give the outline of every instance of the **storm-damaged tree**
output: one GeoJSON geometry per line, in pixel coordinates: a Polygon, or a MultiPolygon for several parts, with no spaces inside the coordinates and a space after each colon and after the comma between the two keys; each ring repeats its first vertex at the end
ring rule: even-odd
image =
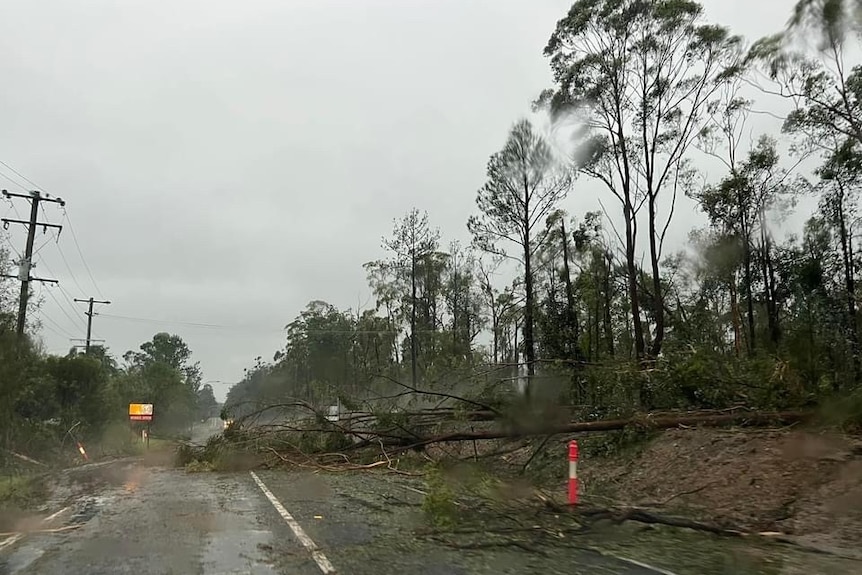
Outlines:
{"type": "Polygon", "coordinates": [[[788,23],[788,30],[792,32],[802,30],[807,31],[813,29],[819,34],[822,44],[827,46],[834,41],[843,46],[849,33],[858,34],[859,26],[862,22],[862,0],[797,0],[788,23]]]}
{"type": "MultiPolygon", "coordinates": [[[[733,322],[735,350],[738,356],[743,336],[742,315],[739,309],[740,292],[736,279],[739,265],[730,265],[735,255],[742,254],[742,291],[745,297],[746,317],[745,341],[749,356],[755,351],[756,338],[753,287],[752,225],[745,206],[748,196],[744,178],[740,174],[743,161],[744,143],[749,131],[748,122],[753,101],[741,97],[742,85],[746,79],[741,76],[729,81],[716,100],[710,101],[708,120],[699,135],[699,149],[722,163],[728,172],[718,185],[708,185],[691,193],[709,218],[713,234],[708,233],[698,238],[702,260],[715,262],[726,273],[725,282],[730,294],[731,315],[733,322]]],[[[711,277],[710,269],[702,269],[698,275],[711,277]]],[[[708,279],[704,285],[714,285],[708,279]]]]}
{"type": "Polygon", "coordinates": [[[797,5],[787,31],[760,39],[751,49],[748,56],[750,61],[759,64],[771,82],[758,82],[758,87],[767,94],[780,97],[792,105],[792,111],[787,116],[783,129],[797,137],[802,151],[829,154],[836,150],[835,143],[840,144],[845,137],[862,144],[862,67],[851,65],[847,52],[847,39],[849,34],[859,40],[860,30],[850,8],[854,0],[802,0],[797,5]],[[819,43],[816,50],[808,49],[808,39],[813,28],[818,34],[819,43]],[[804,34],[805,42],[797,41],[804,34]]]}
{"type": "Polygon", "coordinates": [[[702,23],[702,6],[689,0],[578,0],[559,23],[546,48],[557,86],[543,94],[539,104],[548,104],[558,120],[574,113],[586,128],[590,152],[585,172],[603,182],[621,204],[625,226],[625,258],[636,358],[656,357],[661,351],[665,335],[665,306],[659,266],[664,238],[672,216],[677,192],[691,183],[691,172],[685,159],[707,116],[707,104],[721,87],[740,70],[740,40],[722,27],[702,23]],[[638,211],[645,203],[647,210],[652,305],[655,334],[647,351],[639,301],[636,236],[638,211]],[[663,209],[667,221],[658,221],[663,209]]]}
{"type": "Polygon", "coordinates": [[[357,385],[352,353],[355,336],[355,326],[352,316],[339,310],[333,305],[323,301],[316,300],[309,303],[303,311],[287,327],[287,343],[281,359],[288,375],[285,379],[289,382],[294,397],[301,397],[310,402],[322,400],[332,401],[338,395],[356,391],[357,385]]]}
{"type": "Polygon", "coordinates": [[[401,298],[401,306],[409,320],[409,345],[412,383],[415,387],[418,381],[417,358],[419,344],[417,337],[417,311],[419,306],[417,296],[421,275],[425,269],[422,264],[427,264],[426,260],[437,252],[440,235],[439,230],[430,228],[427,213],[413,208],[399,221],[395,220],[391,237],[382,239],[382,247],[392,254],[390,259],[366,264],[366,268],[370,274],[376,270],[376,276],[383,278],[394,278],[398,284],[406,288],[406,297],[401,298]]]}
{"type": "Polygon", "coordinates": [[[505,334],[511,330],[510,326],[515,323],[516,316],[520,315],[520,308],[521,302],[515,295],[517,284],[517,280],[510,286],[505,287],[502,291],[495,288],[492,278],[504,260],[498,256],[494,256],[489,260],[480,259],[478,263],[478,274],[479,290],[483,296],[484,304],[488,312],[488,323],[491,331],[492,341],[490,357],[494,365],[500,365],[501,359],[505,362],[515,361],[513,353],[509,351],[511,347],[514,352],[514,346],[509,346],[505,334]]]}
{"type": "Polygon", "coordinates": [[[837,148],[815,172],[821,178],[815,189],[821,193],[820,210],[827,225],[835,231],[840,257],[846,304],[846,324],[853,360],[854,380],[858,382],[862,375],[858,329],[856,307],[856,256],[853,243],[854,236],[853,227],[857,210],[859,189],[862,182],[862,155],[859,144],[853,139],[848,138],[837,148]]]}
{"type": "Polygon", "coordinates": [[[522,119],[513,126],[505,146],[491,157],[487,166],[487,182],[478,192],[476,201],[480,214],[469,217],[468,227],[478,248],[486,252],[514,259],[523,266],[524,289],[523,340],[528,380],[525,394],[529,395],[535,370],[536,351],[534,332],[534,277],[532,260],[540,245],[544,229],[544,221],[570,189],[572,181],[571,171],[559,163],[547,141],[535,131],[530,121],[522,119]],[[510,254],[503,246],[508,243],[516,246],[517,254],[510,254]]]}
{"type": "Polygon", "coordinates": [[[781,216],[790,204],[792,189],[804,188],[804,182],[792,179],[792,171],[781,167],[776,141],[772,137],[762,136],[743,161],[734,163],[732,171],[715,186],[708,186],[694,195],[709,218],[715,230],[738,241],[741,253],[742,275],[742,284],[746,297],[748,325],[747,344],[750,354],[756,347],[753,285],[761,281],[763,288],[760,300],[765,304],[769,339],[774,346],[781,339],[778,312],[778,296],[776,292],[775,266],[773,260],[774,244],[769,228],[769,215],[781,216]]]}
{"type": "Polygon", "coordinates": [[[476,279],[478,274],[476,257],[472,250],[465,250],[458,241],[451,241],[449,247],[443,281],[443,297],[448,319],[448,326],[451,345],[450,353],[453,363],[464,361],[471,365],[473,358],[473,342],[484,327],[485,315],[481,297],[477,292],[477,284],[476,279]]]}

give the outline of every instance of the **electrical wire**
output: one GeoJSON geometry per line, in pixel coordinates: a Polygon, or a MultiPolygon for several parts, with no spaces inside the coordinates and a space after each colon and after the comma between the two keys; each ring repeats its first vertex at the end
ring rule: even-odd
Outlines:
{"type": "Polygon", "coordinates": [[[98,295],[103,299],[105,298],[94,278],[91,270],[84,257],[72,222],[65,207],[62,207],[64,217],[67,222],[75,245],[80,258],[95,289],[98,295]]]}
{"type": "Polygon", "coordinates": [[[51,328],[47,324],[42,326],[49,329],[58,335],[63,337],[74,338],[72,334],[52,318],[46,314],[43,310],[40,310],[39,316],[43,319],[47,320],[57,328],[55,329],[51,328]],[[57,332],[58,329],[62,333],[57,332]]]}
{"type": "MultiPolygon", "coordinates": [[[[264,328],[259,328],[252,326],[213,324],[172,320],[163,320],[152,318],[145,318],[105,313],[100,313],[99,317],[137,322],[170,325],[176,325],[214,329],[220,329],[240,331],[255,331],[261,333],[283,333],[286,329],[264,328]]],[[[303,333],[322,334],[348,334],[371,335],[392,335],[400,333],[398,330],[314,330],[306,329],[303,333]]],[[[417,330],[417,333],[439,333],[434,330],[417,330]]]]}
{"type": "MultiPolygon", "coordinates": [[[[163,320],[151,318],[144,318],[104,313],[100,313],[99,316],[102,317],[138,322],[162,324],[169,325],[179,325],[215,329],[244,330],[250,329],[254,330],[256,328],[245,326],[234,326],[183,321],[163,320]]],[[[280,332],[284,330],[276,330],[269,328],[265,328],[258,331],[276,331],[280,332]]]]}
{"type": "MultiPolygon", "coordinates": [[[[68,223],[75,246],[79,256],[90,279],[99,297],[105,299],[82,252],[73,224],[67,211],[65,206],[61,206],[65,219],[68,223]]],[[[4,166],[23,180],[39,190],[45,191],[44,188],[16,170],[6,162],[0,160],[0,165],[4,166]]],[[[24,186],[0,172],[3,177],[22,189],[27,190],[24,186]]],[[[83,292],[86,290],[80,290],[83,292]]]]}
{"type": "Polygon", "coordinates": [[[18,182],[11,178],[1,171],[0,172],[0,176],[1,176],[5,179],[24,191],[27,189],[18,182]]]}
{"type": "Polygon", "coordinates": [[[23,259],[23,255],[21,253],[14,245],[11,241],[10,237],[6,234],[3,235],[5,241],[17,257],[19,261],[23,259]]]}
{"type": "MultiPolygon", "coordinates": [[[[71,267],[65,255],[59,242],[59,232],[56,232],[56,239],[55,243],[60,254],[62,260],[73,282],[76,286],[82,296],[87,292],[81,285],[71,267]]],[[[48,220],[48,216],[44,208],[44,204],[40,205],[44,217],[48,220]]],[[[53,228],[51,233],[55,233],[53,228]]]]}
{"type": "MultiPolygon", "coordinates": [[[[1,160],[0,161],[0,165],[4,166],[22,179],[38,189],[42,189],[37,184],[13,168],[13,167],[1,160]]],[[[21,184],[15,183],[24,190],[25,188],[21,184]]]]}
{"type": "Polygon", "coordinates": [[[58,242],[57,244],[58,250],[60,254],[62,260],[65,266],[68,271],[73,282],[79,291],[82,295],[87,292],[81,286],[72,270],[64,253],[58,242]]]}
{"type": "MultiPolygon", "coordinates": [[[[53,292],[49,287],[44,290],[50,296],[60,310],[67,318],[73,324],[75,324],[76,320],[74,316],[70,315],[63,305],[60,303],[59,299],[55,296],[53,292]]],[[[80,318],[77,320],[80,321],[80,318]]]]}
{"type": "MultiPolygon", "coordinates": [[[[77,311],[77,306],[75,306],[74,299],[59,282],[57,286],[70,308],[77,311]]],[[[38,263],[44,266],[48,273],[53,276],[55,275],[43,257],[40,257],[38,263]]],[[[72,316],[77,318],[78,327],[87,325],[81,318],[76,315],[72,316]]],[[[62,310],[66,313],[64,307],[60,306],[62,310]]],[[[54,297],[52,291],[48,292],[54,297]]],[[[68,318],[70,316],[66,314],[68,318]]]]}

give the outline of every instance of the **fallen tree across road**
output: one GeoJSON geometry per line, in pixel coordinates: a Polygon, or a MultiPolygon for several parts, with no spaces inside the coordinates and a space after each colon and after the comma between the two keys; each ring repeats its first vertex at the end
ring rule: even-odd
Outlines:
{"type": "MultiPolygon", "coordinates": [[[[231,432],[226,433],[228,441],[255,445],[263,437],[282,437],[281,444],[310,455],[324,451],[353,451],[367,447],[385,448],[390,455],[412,450],[420,451],[433,444],[509,439],[524,439],[584,433],[607,432],[627,429],[656,430],[680,427],[759,426],[781,426],[803,422],[813,418],[815,412],[802,410],[788,411],[754,411],[742,409],[702,412],[667,412],[635,415],[631,417],[589,421],[561,421],[537,416],[532,419],[526,416],[521,423],[506,417],[495,417],[488,411],[463,411],[448,409],[431,409],[385,415],[368,413],[354,413],[337,422],[327,421],[314,411],[315,416],[280,424],[239,426],[242,431],[237,435],[231,432]],[[474,422],[483,422],[482,428],[472,426],[474,422]],[[308,441],[314,437],[320,437],[322,441],[308,441]]],[[[267,448],[278,447],[268,443],[267,448]]]]}
{"type": "Polygon", "coordinates": [[[526,437],[533,436],[583,433],[620,430],[629,427],[638,427],[644,429],[666,429],[676,427],[740,425],[744,426],[787,425],[809,420],[814,414],[809,411],[782,411],[778,412],[743,412],[667,415],[652,416],[648,414],[630,418],[568,423],[563,425],[526,429],[505,429],[501,428],[488,430],[455,432],[422,439],[401,447],[401,449],[415,449],[434,443],[526,437]]]}

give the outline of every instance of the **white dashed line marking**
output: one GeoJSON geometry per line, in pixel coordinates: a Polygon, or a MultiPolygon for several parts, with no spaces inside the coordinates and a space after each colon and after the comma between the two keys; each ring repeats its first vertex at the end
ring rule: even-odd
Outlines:
{"type": "Polygon", "coordinates": [[[65,512],[71,509],[71,506],[66,506],[68,507],[63,508],[56,512],[46,517],[41,521],[45,522],[49,522],[65,512]]]}
{"type": "Polygon", "coordinates": [[[624,562],[638,566],[651,571],[658,574],[663,575],[677,575],[670,571],[657,567],[650,565],[646,563],[620,556],[611,554],[608,554],[608,556],[612,557],[624,562]]]}
{"type": "Polygon", "coordinates": [[[0,542],[0,549],[2,549],[13,544],[22,538],[24,534],[18,533],[11,536],[0,542]]]}
{"type": "Polygon", "coordinates": [[[336,570],[328,559],[314,542],[305,532],[300,525],[262,481],[253,470],[250,473],[255,482],[264,494],[291,529],[296,537],[305,548],[311,553],[312,557],[322,572],[327,575],[336,573],[336,570]]]}

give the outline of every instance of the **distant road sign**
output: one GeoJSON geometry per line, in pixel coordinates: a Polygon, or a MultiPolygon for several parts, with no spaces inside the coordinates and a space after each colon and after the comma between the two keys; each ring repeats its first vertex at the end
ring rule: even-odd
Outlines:
{"type": "Polygon", "coordinates": [[[130,403],[129,408],[129,415],[153,415],[153,404],[130,403]]]}
{"type": "Polygon", "coordinates": [[[132,421],[151,421],[153,418],[153,404],[145,404],[133,403],[129,405],[129,419],[132,421]]]}

